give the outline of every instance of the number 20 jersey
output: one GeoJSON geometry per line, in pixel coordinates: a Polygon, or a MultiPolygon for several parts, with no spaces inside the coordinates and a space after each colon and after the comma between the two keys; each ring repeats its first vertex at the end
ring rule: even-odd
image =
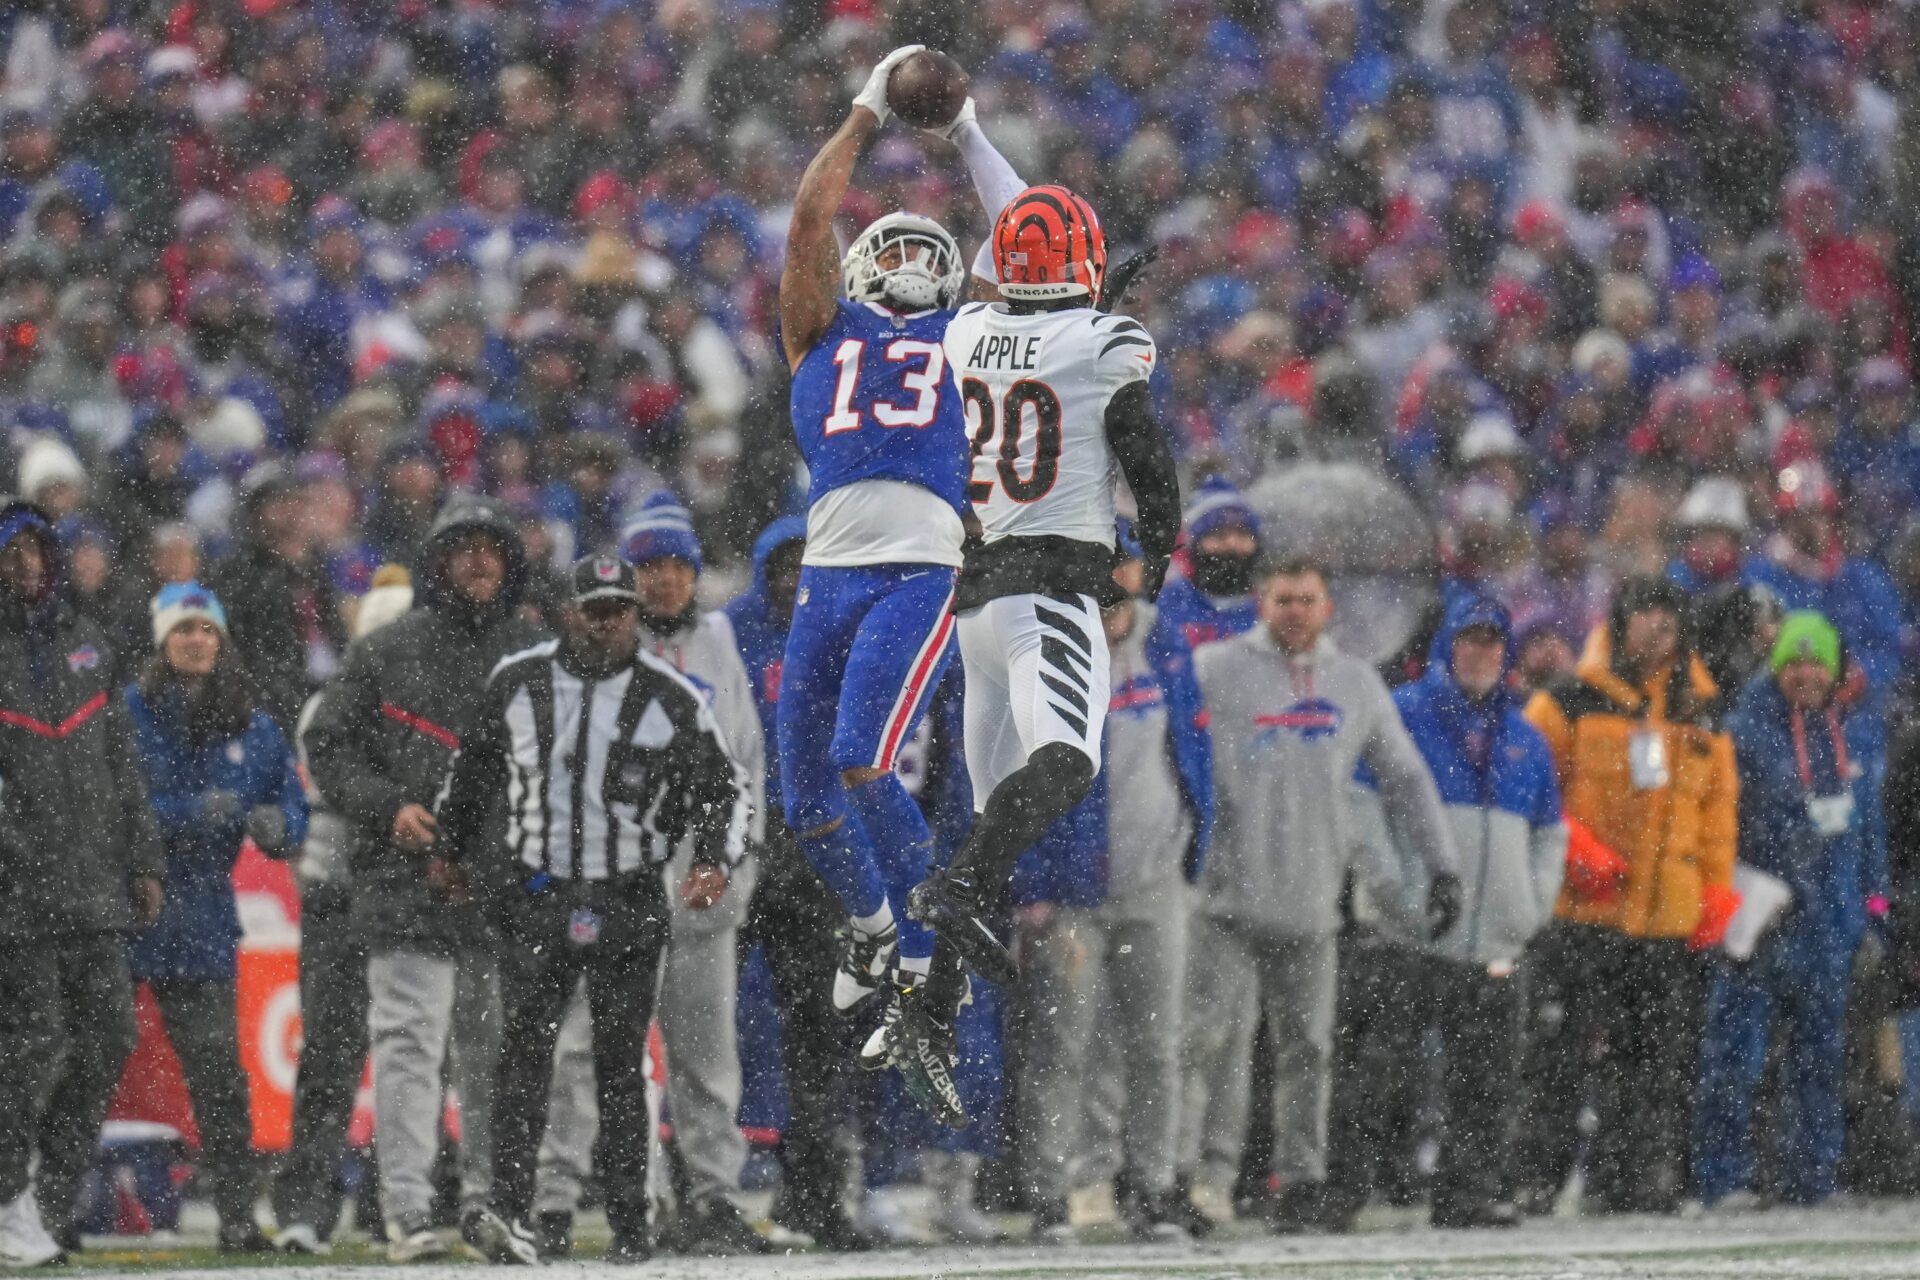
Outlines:
{"type": "Polygon", "coordinates": [[[1128,317],[1085,307],[1017,315],[1001,304],[968,304],[947,325],[945,347],[964,405],[973,452],[969,496],[989,543],[1008,537],[1057,536],[1112,547],[1114,539],[1116,461],[1106,435],[1105,416],[1113,396],[1129,383],[1147,381],[1153,370],[1158,350],[1142,324],[1128,317]]]}

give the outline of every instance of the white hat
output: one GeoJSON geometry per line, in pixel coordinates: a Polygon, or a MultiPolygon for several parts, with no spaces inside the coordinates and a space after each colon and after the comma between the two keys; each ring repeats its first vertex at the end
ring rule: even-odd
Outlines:
{"type": "Polygon", "coordinates": [[[411,609],[415,599],[410,576],[403,567],[384,566],[375,576],[372,588],[360,598],[353,619],[352,638],[357,640],[400,618],[411,609]]]}
{"type": "Polygon", "coordinates": [[[50,436],[41,436],[26,447],[18,465],[18,487],[22,497],[36,502],[48,487],[62,482],[83,486],[87,479],[85,468],[72,450],[66,444],[50,436]]]}
{"type": "Polygon", "coordinates": [[[1696,482],[1688,492],[1676,516],[1676,524],[1682,528],[1719,528],[1745,534],[1750,526],[1745,493],[1737,482],[1725,477],[1709,477],[1696,482]]]}
{"type": "Polygon", "coordinates": [[[268,441],[266,423],[257,409],[246,400],[233,396],[226,396],[221,399],[202,417],[190,425],[190,435],[194,443],[215,459],[224,459],[236,454],[252,454],[260,452],[268,441]]]}
{"type": "Polygon", "coordinates": [[[1571,367],[1578,373],[1590,374],[1601,361],[1611,359],[1623,366],[1631,364],[1631,348],[1617,333],[1608,329],[1594,329],[1585,334],[1575,343],[1570,356],[1571,367]]]}
{"type": "Polygon", "coordinates": [[[1491,458],[1515,458],[1525,455],[1525,446],[1512,423],[1503,413],[1483,412],[1471,418],[1456,447],[1456,456],[1462,465],[1471,466],[1491,458]]]}

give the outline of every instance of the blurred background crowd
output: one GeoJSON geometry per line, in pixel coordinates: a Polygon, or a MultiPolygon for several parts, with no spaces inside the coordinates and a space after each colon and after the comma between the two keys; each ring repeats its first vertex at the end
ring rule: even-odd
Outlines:
{"type": "MultiPolygon", "coordinates": [[[[450,495],[487,494],[517,520],[534,612],[552,616],[574,557],[614,546],[631,513],[662,488],[683,501],[706,556],[701,598],[716,605],[751,584],[754,538],[802,502],[773,303],[797,176],[880,55],[908,39],[949,51],[971,71],[982,125],[1024,177],[1070,185],[1098,209],[1116,256],[1152,243],[1160,254],[1127,302],[1166,353],[1152,389],[1189,481],[1236,484],[1271,518],[1285,516],[1288,477],[1338,470],[1360,525],[1392,530],[1333,566],[1395,581],[1429,612],[1364,653],[1396,672],[1425,651],[1443,600],[1481,593],[1511,609],[1524,690],[1569,674],[1627,577],[1663,573],[1710,610],[1696,619],[1752,637],[1752,609],[1818,610],[1837,626],[1858,674],[1899,713],[1920,656],[1920,409],[1912,379],[1912,325],[1920,310],[1920,7],[1900,0],[1792,0],[1747,6],[1635,0],[992,0],[966,6],[822,0],[19,0],[0,15],[0,473],[57,523],[77,608],[107,631],[127,681],[151,651],[149,600],[165,584],[211,582],[272,716],[284,727],[336,671],[379,565],[414,563],[450,495]]],[[[955,157],[895,129],[861,163],[843,230],[897,207],[928,214],[974,245],[983,221],[955,157]]]]}

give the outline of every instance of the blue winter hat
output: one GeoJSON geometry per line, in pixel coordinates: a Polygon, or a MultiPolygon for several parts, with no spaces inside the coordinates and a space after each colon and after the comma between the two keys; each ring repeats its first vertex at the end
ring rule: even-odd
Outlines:
{"type": "Polygon", "coordinates": [[[229,633],[225,610],[213,593],[198,582],[168,584],[154,597],[150,607],[153,631],[153,642],[156,649],[163,645],[168,635],[182,623],[195,619],[210,621],[224,634],[229,633]]]}
{"type": "Polygon", "coordinates": [[[694,530],[691,516],[670,491],[662,489],[649,496],[642,505],[636,517],[628,523],[621,536],[622,555],[636,566],[661,558],[676,557],[686,561],[697,573],[702,571],[703,563],[700,545],[694,530]]]}
{"type": "Polygon", "coordinates": [[[1260,521],[1256,513],[1245,501],[1238,489],[1225,479],[1215,476],[1202,483],[1181,515],[1189,541],[1195,541],[1220,528],[1236,524],[1245,527],[1258,540],[1261,535],[1260,521]]]}
{"type": "Polygon", "coordinates": [[[1688,254],[1673,266],[1668,279],[1668,289],[1672,294],[1695,288],[1702,288],[1716,295],[1722,291],[1721,277],[1710,261],[1696,254],[1688,254]]]}

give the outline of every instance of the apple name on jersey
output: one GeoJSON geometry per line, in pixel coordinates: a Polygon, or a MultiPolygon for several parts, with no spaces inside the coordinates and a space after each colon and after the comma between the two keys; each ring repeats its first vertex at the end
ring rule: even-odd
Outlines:
{"type": "Polygon", "coordinates": [[[1154,342],[1138,320],[1085,307],[1017,315],[1001,304],[976,303],[963,307],[948,325],[943,345],[960,388],[971,446],[970,500],[989,542],[1012,536],[1057,536],[1109,546],[1113,545],[1117,465],[1104,429],[1107,407],[1119,389],[1150,378],[1158,354],[1154,342]]]}

